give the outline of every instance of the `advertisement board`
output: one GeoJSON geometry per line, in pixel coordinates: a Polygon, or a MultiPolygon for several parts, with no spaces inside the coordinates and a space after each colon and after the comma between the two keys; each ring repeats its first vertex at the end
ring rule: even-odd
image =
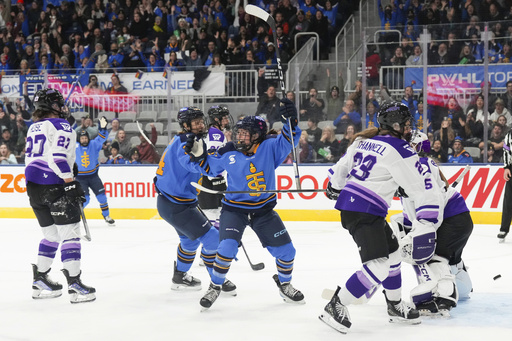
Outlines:
{"type": "MultiPolygon", "coordinates": [[[[104,183],[112,216],[116,219],[160,219],[156,209],[156,195],[153,182],[157,165],[128,166],[116,165],[102,165],[99,170],[100,176],[104,183]]],[[[499,224],[501,218],[502,200],[504,186],[503,169],[500,165],[473,165],[457,188],[466,199],[475,223],[488,224],[499,224]]],[[[279,193],[276,209],[284,220],[293,221],[339,221],[339,212],[334,208],[334,202],[328,199],[324,193],[279,193]]],[[[26,193],[24,166],[0,166],[0,217],[5,218],[23,218],[34,217],[26,193]]],[[[329,167],[325,165],[305,166],[299,165],[302,188],[313,189],[325,188],[328,182],[327,176],[329,167]]],[[[276,170],[277,189],[295,189],[293,167],[284,164],[276,170]]],[[[464,165],[442,165],[441,170],[451,184],[463,170],[464,165]]],[[[86,210],[86,215],[92,219],[100,219],[101,215],[98,203],[93,198],[86,210]]],[[[400,200],[394,199],[389,212],[395,214],[401,210],[400,200]]]]}

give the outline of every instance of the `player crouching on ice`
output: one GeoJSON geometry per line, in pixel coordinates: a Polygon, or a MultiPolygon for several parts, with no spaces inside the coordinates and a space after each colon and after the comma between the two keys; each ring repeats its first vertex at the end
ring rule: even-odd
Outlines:
{"type": "Polygon", "coordinates": [[[352,323],[346,306],[353,303],[367,293],[382,285],[387,304],[388,321],[415,324],[421,323],[418,311],[401,299],[401,272],[402,248],[409,252],[409,260],[418,264],[422,264],[430,260],[434,254],[436,234],[434,225],[441,202],[431,186],[427,185],[422,174],[423,168],[419,166],[419,157],[409,145],[412,117],[407,106],[401,103],[392,102],[383,104],[378,114],[379,128],[370,128],[358,133],[344,156],[329,171],[330,180],[326,193],[329,199],[337,200],[335,208],[340,210],[342,226],[349,231],[358,247],[363,266],[349,278],[343,287],[338,287],[319,318],[331,327],[342,333],[347,333],[352,323]],[[401,247],[385,219],[396,189],[400,186],[413,196],[416,212],[416,218],[412,224],[413,228],[401,247]]]}
{"type": "Polygon", "coordinates": [[[40,242],[37,265],[33,264],[33,299],[60,297],[62,293],[62,285],[51,280],[48,275],[60,244],[63,270],[67,280],[71,303],[95,301],[95,288],[84,285],[81,281],[81,268],[80,219],[80,205],[85,201],[84,192],[78,181],[74,180],[75,150],[76,133],[67,121],[68,113],[63,97],[59,91],[52,89],[42,89],[35,94],[33,102],[36,109],[33,114],[33,123],[29,128],[26,141],[25,175],[27,183],[27,193],[29,197],[31,206],[42,229],[44,237],[40,242]]]}
{"type": "MultiPolygon", "coordinates": [[[[419,285],[411,290],[411,298],[421,316],[438,317],[449,317],[451,308],[457,305],[458,300],[469,298],[469,294],[472,290],[472,284],[461,257],[464,248],[473,230],[473,222],[464,199],[459,192],[449,185],[435,161],[425,156],[430,150],[430,143],[426,134],[415,130],[412,135],[411,145],[420,156],[420,161],[426,184],[431,184],[441,198],[442,203],[437,222],[435,226],[437,230],[437,242],[434,256],[426,263],[413,266],[417,275],[419,285]]],[[[405,241],[412,227],[411,222],[415,220],[416,215],[414,199],[409,196],[407,192],[400,187],[396,194],[401,198],[403,213],[392,216],[391,222],[397,236],[405,241]]]]}

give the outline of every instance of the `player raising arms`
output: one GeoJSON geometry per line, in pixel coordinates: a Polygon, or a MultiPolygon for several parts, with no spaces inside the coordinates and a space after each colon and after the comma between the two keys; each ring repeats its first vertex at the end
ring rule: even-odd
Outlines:
{"type": "MultiPolygon", "coordinates": [[[[449,186],[441,171],[434,160],[424,156],[430,149],[430,144],[427,135],[419,131],[412,131],[411,145],[420,156],[420,162],[424,170],[424,176],[440,195],[442,202],[442,208],[439,212],[438,221],[435,225],[437,229],[437,240],[435,254],[430,261],[421,265],[413,265],[418,277],[419,285],[411,290],[411,296],[421,316],[440,316],[449,317],[451,308],[456,306],[459,299],[467,299],[472,289],[472,283],[462,260],[462,252],[473,230],[473,222],[464,199],[453,187],[449,186]]],[[[403,214],[398,214],[391,217],[391,222],[396,224],[395,231],[399,237],[404,237],[406,233],[410,231],[412,222],[416,216],[415,204],[413,199],[400,187],[397,194],[402,198],[403,214]]]]}
{"type": "MultiPolygon", "coordinates": [[[[223,105],[218,106],[212,106],[208,111],[209,128],[206,137],[206,143],[208,151],[216,150],[225,145],[230,139],[231,132],[229,131],[233,126],[233,120],[227,107],[223,105]],[[225,136],[226,132],[230,136],[225,136]]],[[[218,228],[221,204],[223,196],[219,194],[212,194],[201,191],[198,196],[198,200],[199,206],[207,216],[215,227],[218,228]]],[[[203,176],[200,184],[204,187],[215,190],[220,191],[226,190],[226,181],[223,175],[220,174],[215,177],[203,176]]]]}
{"type": "Polygon", "coordinates": [[[412,116],[407,106],[400,103],[392,102],[383,105],[378,115],[379,128],[370,128],[358,133],[344,156],[330,171],[330,181],[326,193],[329,198],[337,201],[335,208],[339,209],[343,227],[348,230],[357,245],[363,266],[351,276],[342,288],[338,287],[335,293],[319,318],[337,331],[346,333],[351,324],[347,306],[380,284],[384,287],[384,291],[390,322],[420,323],[419,313],[401,299],[401,272],[400,268],[402,256],[410,262],[420,264],[426,262],[433,256],[436,236],[434,225],[436,221],[440,204],[438,196],[431,194],[433,188],[423,177],[423,168],[416,153],[408,144],[412,116]],[[400,247],[396,238],[385,219],[395,191],[400,186],[410,193],[416,205],[416,218],[412,223],[412,229],[400,247]]]}
{"type": "Polygon", "coordinates": [[[80,206],[85,199],[83,190],[78,181],[74,180],[75,150],[76,134],[66,119],[69,115],[62,96],[58,90],[50,89],[42,89],[35,94],[33,102],[36,109],[33,114],[33,123],[30,127],[27,135],[25,176],[27,183],[27,193],[29,197],[31,206],[42,229],[44,238],[40,241],[37,265],[33,264],[33,299],[61,297],[62,285],[51,280],[48,275],[60,243],[61,247],[61,257],[64,267],[63,271],[67,279],[71,303],[81,303],[95,300],[95,289],[83,284],[80,279],[81,273],[80,267],[81,251],[79,224],[80,220],[80,206]]]}
{"type": "Polygon", "coordinates": [[[303,294],[292,286],[291,281],[296,251],[287,230],[278,214],[274,210],[277,197],[275,193],[258,193],[258,191],[276,189],[275,170],[286,158],[290,152],[290,139],[297,147],[301,133],[297,126],[297,111],[293,103],[287,99],[282,99],[280,106],[280,112],[284,126],[281,135],[267,135],[267,125],[264,119],[258,116],[248,116],[237,122],[233,131],[233,140],[213,154],[207,156],[201,141],[190,139],[185,149],[190,155],[192,161],[197,163],[212,176],[227,170],[228,191],[254,191],[254,193],[226,194],[223,200],[223,206],[220,218],[220,242],[215,259],[212,280],[208,289],[199,304],[205,309],[210,308],[219,295],[232,261],[236,256],[243,233],[247,225],[251,226],[265,248],[275,257],[278,274],[273,276],[282,298],[289,303],[305,303],[303,294]],[[288,127],[287,117],[291,117],[293,127],[288,127]]]}
{"type": "MultiPolygon", "coordinates": [[[[201,281],[188,273],[194,260],[198,248],[202,243],[201,256],[211,277],[212,275],[212,268],[219,240],[219,232],[213,226],[198,206],[197,197],[197,190],[189,183],[198,181],[201,176],[200,170],[190,162],[189,156],[184,153],[184,147],[187,141],[187,135],[202,137],[206,132],[204,113],[197,107],[185,107],[179,111],[177,117],[182,130],[166,148],[160,160],[155,179],[155,187],[158,193],[157,202],[157,208],[160,215],[164,220],[174,227],[179,236],[180,241],[177,251],[177,260],[174,264],[174,269],[171,290],[201,290],[201,281]]],[[[236,295],[236,286],[228,280],[222,285],[222,290],[232,295],[236,295]]]]}
{"type": "Polygon", "coordinates": [[[86,207],[90,201],[90,197],[89,188],[93,191],[99,203],[105,222],[110,226],[115,226],[115,221],[110,216],[109,206],[105,192],[105,188],[102,181],[99,176],[99,162],[98,157],[104,143],[108,136],[108,132],[106,128],[108,124],[108,120],[104,116],[99,119],[99,127],[98,136],[91,141],[87,131],[81,130],[78,143],[76,145],[76,153],[78,160],[78,173],[77,178],[85,192],[86,201],[83,206],[86,207]]]}

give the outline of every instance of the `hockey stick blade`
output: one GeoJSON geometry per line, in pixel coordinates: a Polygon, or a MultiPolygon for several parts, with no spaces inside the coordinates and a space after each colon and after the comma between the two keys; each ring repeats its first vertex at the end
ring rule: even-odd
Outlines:
{"type": "Polygon", "coordinates": [[[335,293],[335,290],[329,289],[327,289],[327,288],[323,290],[321,296],[322,298],[327,300],[331,300],[331,299],[335,293]]]}
{"type": "Polygon", "coordinates": [[[264,263],[261,263],[253,264],[250,259],[243,243],[240,240],[240,245],[242,248],[250,265],[252,269],[252,270],[257,271],[264,269],[265,266],[264,263]]]}
{"type": "Polygon", "coordinates": [[[466,166],[462,172],[457,178],[451,185],[451,187],[455,188],[464,177],[466,174],[471,168],[471,166],[470,165],[466,165],[466,166]]]}
{"type": "Polygon", "coordinates": [[[151,146],[155,147],[151,141],[146,135],[141,127],[141,126],[138,121],[136,121],[137,125],[137,127],[140,133],[146,140],[151,146]]]}
{"type": "Polygon", "coordinates": [[[270,14],[261,8],[251,4],[247,4],[249,5],[245,6],[245,12],[249,14],[259,18],[266,22],[268,22],[269,18],[271,18],[270,14]]]}
{"type": "Polygon", "coordinates": [[[230,194],[243,194],[266,193],[314,193],[316,192],[321,193],[325,193],[325,189],[307,189],[285,190],[273,190],[251,191],[219,191],[206,188],[194,182],[189,182],[192,186],[201,191],[212,194],[223,194],[221,195],[230,194]]]}

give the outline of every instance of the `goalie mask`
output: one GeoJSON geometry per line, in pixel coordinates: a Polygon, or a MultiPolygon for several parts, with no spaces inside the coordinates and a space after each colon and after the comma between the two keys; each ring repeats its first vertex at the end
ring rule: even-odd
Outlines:
{"type": "Polygon", "coordinates": [[[431,148],[430,142],[427,135],[424,133],[418,130],[413,130],[411,136],[410,145],[415,149],[418,154],[425,154],[430,152],[431,148]]]}
{"type": "Polygon", "coordinates": [[[205,117],[203,113],[199,108],[195,107],[185,107],[180,109],[178,113],[177,118],[181,128],[185,132],[190,132],[195,134],[200,137],[206,132],[205,130],[206,126],[205,117]]]}
{"type": "Polygon", "coordinates": [[[38,90],[34,96],[33,102],[35,109],[40,111],[43,113],[50,113],[57,114],[61,118],[66,119],[69,115],[69,110],[65,105],[65,101],[62,95],[58,90],[49,88],[45,89],[38,90]]]}
{"type": "Polygon", "coordinates": [[[223,105],[213,106],[208,110],[208,126],[213,126],[221,130],[226,129],[228,130],[235,125],[227,107],[223,105]]]}
{"type": "Polygon", "coordinates": [[[258,116],[245,116],[242,120],[238,121],[234,128],[233,133],[233,141],[237,150],[241,152],[246,152],[250,150],[254,145],[261,143],[264,139],[267,133],[267,125],[265,121],[262,117],[258,116]]]}
{"type": "Polygon", "coordinates": [[[379,111],[377,119],[381,129],[390,130],[394,135],[407,141],[410,141],[411,135],[410,129],[413,117],[410,112],[408,107],[404,104],[399,102],[389,102],[382,105],[381,109],[379,111]]]}

